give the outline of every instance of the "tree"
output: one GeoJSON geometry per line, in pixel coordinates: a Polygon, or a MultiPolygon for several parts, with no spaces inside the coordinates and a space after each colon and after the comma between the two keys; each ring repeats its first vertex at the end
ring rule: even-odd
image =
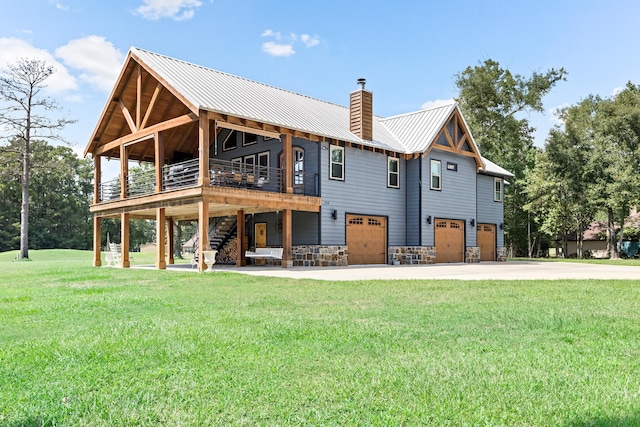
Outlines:
{"type": "Polygon", "coordinates": [[[24,58],[7,68],[0,76],[0,101],[3,105],[0,109],[0,128],[8,138],[19,142],[18,151],[22,159],[21,190],[20,236],[20,258],[28,258],[29,214],[29,185],[31,165],[31,144],[33,138],[49,140],[60,140],[59,131],[72,121],[65,118],[54,118],[40,114],[41,110],[47,113],[60,110],[55,101],[45,96],[41,96],[42,90],[46,87],[45,82],[54,72],[53,68],[41,60],[24,58]]]}
{"type": "MultiPolygon", "coordinates": [[[[535,163],[536,151],[533,145],[533,130],[527,119],[520,117],[527,112],[544,112],[542,99],[559,81],[566,80],[567,73],[563,68],[548,70],[545,74],[534,73],[528,78],[510,72],[500,67],[498,62],[489,59],[474,67],[469,67],[455,76],[459,94],[457,99],[473,135],[483,155],[516,175],[505,189],[505,242],[511,249],[527,247],[531,253],[530,234],[531,225],[528,214],[522,208],[528,202],[525,190],[526,180],[535,163]]],[[[533,226],[533,234],[537,231],[533,226]]]]}
{"type": "MultiPolygon", "coordinates": [[[[33,140],[30,147],[32,163],[30,174],[30,211],[29,244],[32,249],[59,248],[90,249],[92,244],[92,218],[89,209],[93,188],[92,182],[93,174],[93,163],[86,159],[80,159],[68,146],[53,146],[42,140],[33,140]]],[[[4,203],[0,204],[0,251],[18,249],[20,244],[20,226],[18,222],[21,193],[22,159],[19,153],[22,142],[13,140],[6,146],[0,147],[0,198],[4,203]]]]}

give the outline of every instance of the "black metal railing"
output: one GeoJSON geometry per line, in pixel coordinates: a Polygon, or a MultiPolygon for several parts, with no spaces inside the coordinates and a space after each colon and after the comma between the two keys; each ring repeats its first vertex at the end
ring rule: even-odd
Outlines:
{"type": "MultiPolygon", "coordinates": [[[[282,193],[287,191],[284,187],[284,170],[260,165],[215,159],[210,159],[210,178],[211,186],[217,186],[248,189],[282,193]]],[[[195,186],[198,184],[199,164],[198,158],[182,162],[163,166],[162,175],[162,190],[166,191],[195,186]]],[[[131,174],[127,176],[126,187],[126,197],[131,197],[155,194],[155,170],[148,171],[131,174]]],[[[319,196],[319,177],[317,173],[311,173],[300,171],[294,171],[293,182],[293,193],[311,196],[319,196]]],[[[110,180],[99,184],[99,201],[103,202],[116,200],[120,199],[121,187],[120,178],[110,180]]]]}

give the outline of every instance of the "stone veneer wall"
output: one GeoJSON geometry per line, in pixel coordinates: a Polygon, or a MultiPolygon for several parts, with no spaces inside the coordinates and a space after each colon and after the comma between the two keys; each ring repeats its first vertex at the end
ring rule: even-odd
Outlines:
{"type": "Polygon", "coordinates": [[[435,264],[437,256],[436,249],[435,247],[427,246],[394,246],[388,248],[389,257],[388,262],[391,265],[395,259],[401,264],[435,264]]]}
{"type": "Polygon", "coordinates": [[[507,248],[505,247],[498,247],[497,250],[497,261],[500,262],[506,262],[507,260],[507,248]]]}
{"type": "MultiPolygon", "coordinates": [[[[313,267],[336,266],[348,266],[347,250],[347,246],[310,245],[292,246],[292,252],[293,266],[306,266],[313,267]]],[[[265,265],[281,265],[282,260],[274,259],[265,259],[265,265]]]]}
{"type": "Polygon", "coordinates": [[[478,247],[466,247],[466,251],[465,258],[466,263],[479,263],[480,261],[480,248],[478,247]]]}

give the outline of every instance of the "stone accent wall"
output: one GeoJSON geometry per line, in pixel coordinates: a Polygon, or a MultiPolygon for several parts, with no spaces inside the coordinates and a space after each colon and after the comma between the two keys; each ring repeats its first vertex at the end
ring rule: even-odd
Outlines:
{"type": "Polygon", "coordinates": [[[497,262],[506,262],[507,260],[507,248],[505,247],[498,247],[497,250],[497,262]]]}
{"type": "MultiPolygon", "coordinates": [[[[321,267],[330,266],[348,266],[347,251],[347,246],[310,245],[292,246],[292,252],[293,266],[321,267]]],[[[271,265],[280,266],[283,261],[275,259],[265,259],[265,265],[271,265]]]]}
{"type": "Polygon", "coordinates": [[[436,249],[435,247],[425,246],[396,246],[388,248],[389,256],[388,264],[392,264],[395,259],[402,265],[417,264],[435,264],[437,256],[436,249]]]}
{"type": "Polygon", "coordinates": [[[465,257],[466,263],[479,263],[480,261],[480,248],[478,247],[466,247],[466,252],[465,257]]]}

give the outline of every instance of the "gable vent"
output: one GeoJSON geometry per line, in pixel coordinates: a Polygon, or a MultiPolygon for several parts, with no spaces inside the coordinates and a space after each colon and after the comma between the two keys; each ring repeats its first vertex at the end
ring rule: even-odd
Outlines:
{"type": "Polygon", "coordinates": [[[372,92],[365,90],[366,79],[361,78],[356,81],[361,87],[360,89],[355,91],[350,94],[350,131],[357,136],[364,140],[370,141],[373,139],[372,130],[373,125],[372,92]]]}

